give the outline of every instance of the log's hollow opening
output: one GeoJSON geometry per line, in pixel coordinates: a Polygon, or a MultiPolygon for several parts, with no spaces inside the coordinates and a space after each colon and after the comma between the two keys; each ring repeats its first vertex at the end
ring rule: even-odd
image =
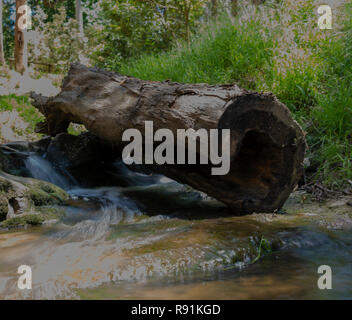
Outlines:
{"type": "Polygon", "coordinates": [[[275,144],[269,135],[264,132],[256,130],[252,130],[247,133],[242,141],[239,152],[231,164],[231,172],[230,177],[238,195],[243,198],[257,200],[266,198],[271,188],[278,183],[283,164],[283,149],[275,144]]]}

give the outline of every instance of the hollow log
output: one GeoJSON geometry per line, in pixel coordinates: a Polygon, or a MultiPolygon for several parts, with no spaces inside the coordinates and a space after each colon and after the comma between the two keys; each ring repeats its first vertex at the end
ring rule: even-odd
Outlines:
{"type": "Polygon", "coordinates": [[[234,85],[183,84],[168,81],[162,82],[143,81],[135,78],[94,68],[88,68],[78,64],[73,64],[63,83],[61,92],[55,97],[48,98],[32,93],[33,103],[45,116],[46,121],[38,126],[38,131],[54,136],[66,131],[71,122],[82,124],[92,133],[104,141],[119,148],[123,148],[122,136],[125,129],[134,128],[140,130],[143,135],[145,121],[153,121],[154,130],[168,128],[176,135],[177,129],[231,129],[231,168],[229,174],[222,176],[211,176],[209,165],[148,165],[148,168],[201,191],[229,206],[236,213],[271,212],[281,208],[297,184],[302,174],[304,154],[306,146],[304,134],[298,124],[293,120],[289,111],[273,94],[249,92],[234,85]]]}

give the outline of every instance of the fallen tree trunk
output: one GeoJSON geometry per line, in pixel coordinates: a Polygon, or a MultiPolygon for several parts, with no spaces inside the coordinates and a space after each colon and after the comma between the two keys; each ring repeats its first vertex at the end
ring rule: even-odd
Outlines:
{"type": "Polygon", "coordinates": [[[182,183],[187,184],[225,203],[236,212],[269,212],[281,208],[301,177],[305,147],[305,139],[302,130],[292,118],[288,109],[270,93],[256,93],[245,91],[234,85],[179,84],[166,81],[162,83],[146,81],[76,64],[72,65],[68,76],[64,79],[61,93],[55,97],[47,98],[33,93],[34,105],[46,116],[46,122],[38,125],[38,131],[54,136],[67,130],[70,122],[84,124],[89,131],[104,141],[117,147],[121,150],[125,144],[121,141],[125,129],[134,128],[144,133],[145,121],[153,121],[154,129],[168,128],[176,135],[177,129],[231,129],[231,171],[225,176],[211,176],[209,165],[148,165],[152,171],[163,174],[182,183]]]}

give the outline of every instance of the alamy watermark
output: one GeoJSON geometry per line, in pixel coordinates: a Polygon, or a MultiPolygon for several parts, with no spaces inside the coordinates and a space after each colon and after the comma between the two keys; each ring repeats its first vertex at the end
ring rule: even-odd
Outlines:
{"type": "Polygon", "coordinates": [[[178,129],[176,135],[176,140],[173,132],[168,129],[158,129],[154,135],[153,121],[145,121],[144,142],[142,133],[136,129],[128,129],[123,134],[122,140],[125,142],[131,142],[123,149],[122,156],[123,162],[128,165],[135,164],[156,164],[160,165],[169,164],[197,164],[206,165],[211,164],[216,167],[211,169],[211,175],[227,175],[230,169],[230,129],[212,129],[208,130],[204,129],[200,129],[196,131],[193,129],[178,129]],[[154,149],[154,142],[160,142],[160,144],[154,149]]]}
{"type": "Polygon", "coordinates": [[[323,265],[318,268],[318,274],[322,274],[323,275],[319,277],[317,284],[319,289],[322,290],[331,290],[332,288],[332,270],[330,266],[326,265],[323,265]]]}
{"type": "Polygon", "coordinates": [[[32,27],[32,13],[31,8],[27,5],[23,5],[18,8],[17,13],[21,15],[18,20],[17,24],[19,29],[22,31],[26,30],[30,30],[32,27]]]}
{"type": "MultiPolygon", "coordinates": [[[[320,16],[319,15],[318,21],[318,25],[319,29],[323,30],[326,29],[332,29],[332,10],[330,6],[328,5],[323,5],[319,6],[317,11],[320,16]]],[[[18,8],[17,13],[21,15],[17,23],[18,23],[18,27],[21,31],[26,30],[30,30],[32,27],[32,11],[29,5],[23,5],[18,8]]]]}
{"type": "Polygon", "coordinates": [[[321,5],[318,9],[318,14],[321,15],[318,20],[318,26],[321,30],[328,29],[332,29],[332,10],[330,6],[328,5],[321,5]]]}
{"type": "Polygon", "coordinates": [[[18,269],[18,274],[22,274],[21,275],[18,280],[17,284],[19,289],[22,290],[31,290],[32,288],[32,270],[30,266],[26,265],[20,265],[18,269]]]}

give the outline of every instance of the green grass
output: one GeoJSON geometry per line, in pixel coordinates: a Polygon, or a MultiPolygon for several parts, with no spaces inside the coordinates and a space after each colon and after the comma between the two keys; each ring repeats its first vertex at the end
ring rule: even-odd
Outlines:
{"type": "Polygon", "coordinates": [[[258,11],[250,16],[243,11],[233,23],[226,17],[222,18],[220,23],[209,25],[194,38],[190,49],[184,44],[179,44],[169,51],[158,54],[151,54],[126,61],[118,72],[149,80],[159,81],[168,80],[187,83],[235,83],[244,88],[257,91],[271,91],[292,111],[294,117],[307,133],[308,149],[307,156],[312,164],[317,164],[318,170],[311,176],[308,181],[318,181],[334,188],[343,188],[352,177],[351,149],[352,111],[352,5],[347,5],[343,12],[343,25],[332,30],[321,30],[317,29],[316,6],[313,0],[308,0],[301,3],[299,8],[295,5],[290,9],[288,5],[276,5],[268,0],[262,12],[258,11]]]}
{"type": "Polygon", "coordinates": [[[12,111],[13,110],[13,106],[12,104],[9,96],[0,96],[0,112],[8,111],[12,111]]]}
{"type": "Polygon", "coordinates": [[[34,130],[37,123],[43,121],[44,119],[43,115],[40,114],[35,107],[31,105],[29,97],[24,95],[18,96],[14,94],[4,96],[0,96],[0,112],[9,111],[17,111],[22,119],[28,124],[27,133],[29,134],[34,133],[34,130]]]}
{"type": "Polygon", "coordinates": [[[189,51],[186,44],[181,44],[172,51],[155,55],[146,55],[136,60],[132,60],[122,66],[121,72],[135,76],[142,79],[159,81],[170,79],[177,82],[194,83],[204,82],[212,84],[219,83],[228,83],[236,81],[243,85],[247,85],[251,86],[251,82],[258,78],[259,74],[268,71],[272,56],[271,47],[273,43],[270,39],[263,39],[256,31],[260,26],[259,21],[252,21],[246,28],[246,30],[241,30],[232,25],[231,21],[228,20],[219,27],[211,25],[205,30],[201,37],[194,41],[189,51]]]}

